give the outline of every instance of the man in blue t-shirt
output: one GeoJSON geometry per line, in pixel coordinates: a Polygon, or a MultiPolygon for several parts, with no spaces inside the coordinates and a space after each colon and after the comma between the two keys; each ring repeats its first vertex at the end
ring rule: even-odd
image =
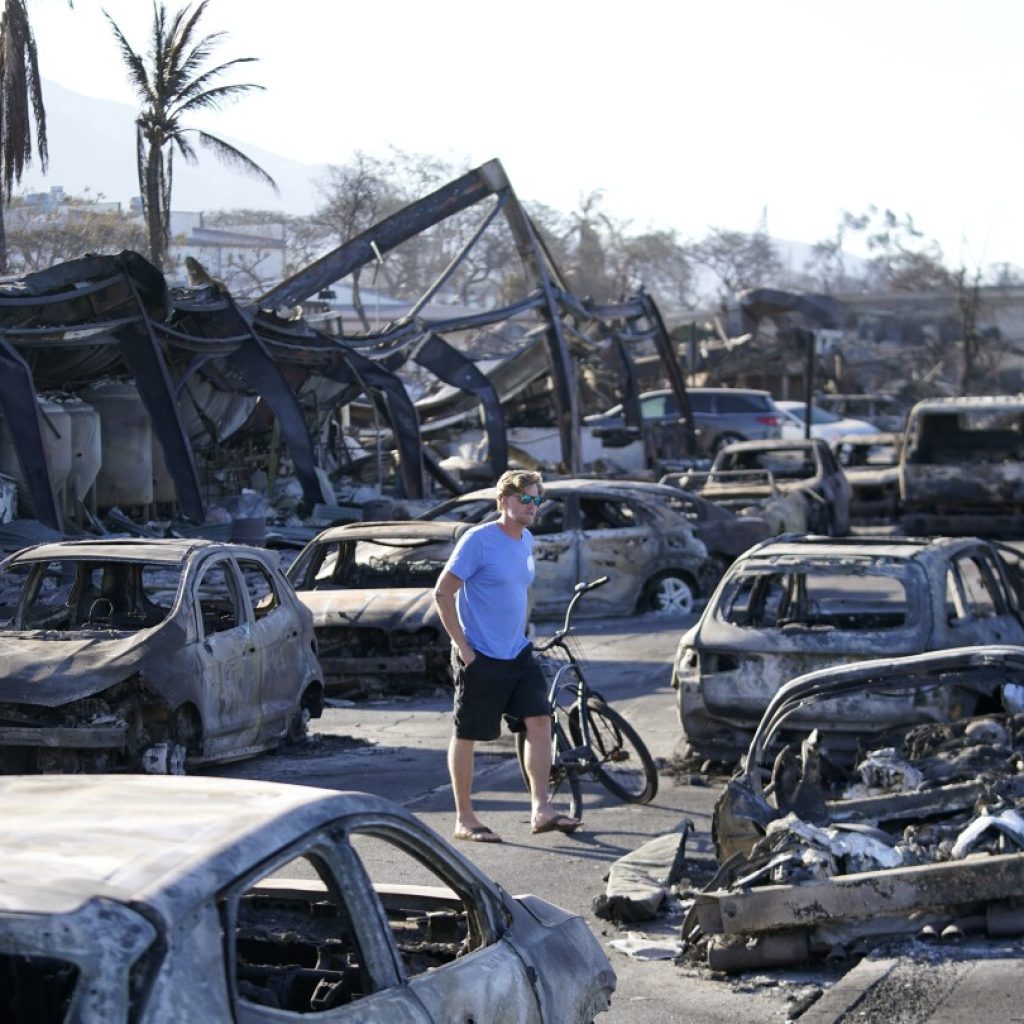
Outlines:
{"type": "Polygon", "coordinates": [[[454,729],[447,756],[456,807],[454,838],[479,842],[502,842],[499,835],[480,822],[472,807],[474,742],[498,739],[503,715],[526,733],[525,766],[531,789],[532,832],[574,831],[581,821],[555,811],[550,802],[548,784],[551,765],[551,722],[545,678],[525,634],[528,605],[527,590],[534,577],[531,527],[542,499],[540,473],[508,470],[497,483],[498,520],[473,527],[460,538],[433,591],[441,620],[452,640],[455,677],[454,729]]]}

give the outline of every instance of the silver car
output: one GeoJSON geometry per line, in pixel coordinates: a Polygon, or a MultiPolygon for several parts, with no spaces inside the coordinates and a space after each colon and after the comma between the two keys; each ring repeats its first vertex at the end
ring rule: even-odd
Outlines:
{"type": "MultiPolygon", "coordinates": [[[[1024,643],[1020,601],[1020,568],[990,543],[974,538],[922,540],[862,537],[846,539],[784,537],[758,545],[739,558],[727,572],[698,622],[680,640],[671,681],[678,692],[679,717],[692,751],[704,756],[730,758],[742,753],[771,699],[783,684],[802,673],[886,654],[893,657],[955,647],[989,643],[1024,643]]],[[[795,722],[820,726],[834,750],[854,749],[864,736],[896,726],[922,710],[888,698],[844,704],[840,713],[824,716],[813,707],[793,717],[795,722]]]]}
{"type": "MultiPolygon", "coordinates": [[[[650,485],[631,488],[622,482],[574,478],[546,481],[543,486],[544,499],[532,527],[537,575],[532,590],[536,617],[561,616],[577,582],[608,574],[610,582],[589,595],[581,610],[592,617],[629,614],[645,610],[683,614],[691,613],[698,597],[707,593],[721,566],[709,565],[707,549],[678,501],[678,490],[650,485]]],[[[477,523],[497,517],[494,487],[458,496],[424,513],[422,519],[477,523]]]]}
{"type": "Polygon", "coordinates": [[[221,779],[102,776],[18,777],[0,779],[0,811],[4,824],[4,868],[0,886],[0,1016],[6,1024],[220,1024],[263,1024],[304,1019],[331,1024],[438,1024],[456,1021],[585,1024],[607,1008],[616,978],[600,944],[583,920],[534,896],[511,897],[406,810],[376,796],[262,782],[221,779]]]}
{"type": "MultiPolygon", "coordinates": [[[[768,391],[727,387],[723,388],[688,388],[687,393],[694,420],[699,450],[713,455],[726,445],[745,440],[779,439],[782,435],[783,418],[768,391]]],[[[638,397],[643,425],[663,429],[679,424],[680,414],[674,393],[667,388],[643,393],[638,397]]],[[[623,420],[623,406],[617,405],[601,414],[585,417],[584,422],[590,426],[607,429],[623,420]]]]}
{"type": "Polygon", "coordinates": [[[276,559],[263,550],[201,540],[112,540],[45,543],[19,552],[0,565],[0,771],[136,771],[179,773],[187,766],[233,760],[266,750],[305,733],[307,719],[321,714],[323,684],[315,653],[312,620],[277,567],[276,559]]]}

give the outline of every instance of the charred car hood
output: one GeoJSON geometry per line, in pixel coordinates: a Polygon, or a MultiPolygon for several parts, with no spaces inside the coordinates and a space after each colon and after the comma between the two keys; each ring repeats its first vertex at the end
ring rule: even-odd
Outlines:
{"type": "Polygon", "coordinates": [[[146,659],[159,653],[154,650],[155,634],[167,635],[172,644],[179,646],[185,642],[180,630],[157,627],[128,634],[57,635],[48,631],[20,631],[0,635],[0,703],[20,703],[56,707],[95,695],[124,680],[137,671],[146,659]]]}
{"type": "Polygon", "coordinates": [[[427,625],[440,627],[440,621],[433,598],[433,591],[428,588],[391,588],[383,590],[335,590],[301,591],[297,596],[312,613],[315,629],[352,625],[389,630],[415,630],[427,625]]]}

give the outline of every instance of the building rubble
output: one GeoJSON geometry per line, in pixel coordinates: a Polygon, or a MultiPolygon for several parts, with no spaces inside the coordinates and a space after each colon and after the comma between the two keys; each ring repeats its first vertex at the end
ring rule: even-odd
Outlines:
{"type": "Polygon", "coordinates": [[[986,645],[869,662],[811,673],[787,684],[769,706],[744,761],[716,805],[712,832],[720,869],[689,907],[682,928],[684,956],[726,973],[823,961],[845,961],[895,937],[954,942],[969,934],[998,938],[1024,934],[1024,717],[1020,699],[1024,673],[1024,647],[986,645]],[[862,752],[851,768],[822,755],[817,729],[802,741],[799,752],[788,746],[777,752],[771,742],[787,718],[799,708],[856,694],[893,695],[964,686],[967,679],[986,694],[985,707],[972,718],[915,725],[894,745],[862,752]]]}

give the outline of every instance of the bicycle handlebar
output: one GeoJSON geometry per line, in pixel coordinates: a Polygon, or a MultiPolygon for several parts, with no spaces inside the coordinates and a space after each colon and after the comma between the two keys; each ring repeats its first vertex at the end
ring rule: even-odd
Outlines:
{"type": "Polygon", "coordinates": [[[568,605],[562,627],[546,640],[533,645],[536,651],[544,651],[549,649],[565,637],[570,631],[570,620],[576,605],[581,597],[589,591],[604,585],[609,582],[609,576],[603,576],[589,582],[583,580],[575,585],[573,596],[568,605]]]}

